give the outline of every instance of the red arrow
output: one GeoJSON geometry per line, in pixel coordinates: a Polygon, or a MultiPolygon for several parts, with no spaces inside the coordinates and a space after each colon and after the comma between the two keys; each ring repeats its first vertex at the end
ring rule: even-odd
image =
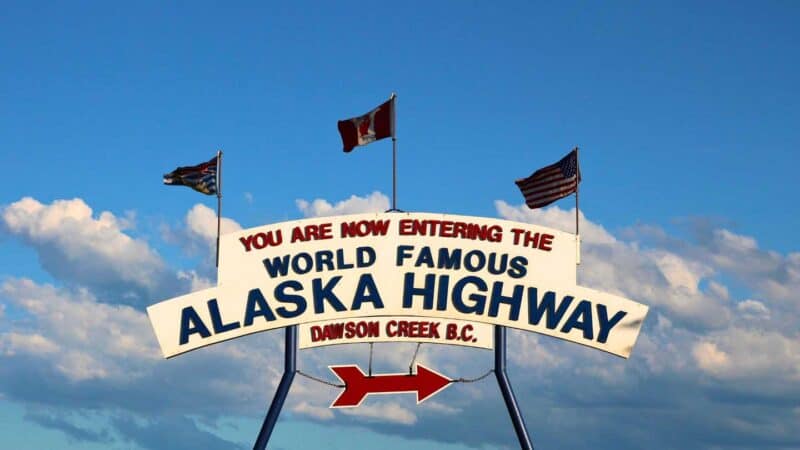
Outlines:
{"type": "Polygon", "coordinates": [[[333,403],[330,408],[351,407],[359,406],[366,396],[370,394],[382,394],[412,392],[416,392],[418,404],[450,385],[451,380],[444,376],[417,363],[417,374],[387,374],[368,376],[356,365],[338,366],[328,366],[345,384],[345,389],[333,403]]]}

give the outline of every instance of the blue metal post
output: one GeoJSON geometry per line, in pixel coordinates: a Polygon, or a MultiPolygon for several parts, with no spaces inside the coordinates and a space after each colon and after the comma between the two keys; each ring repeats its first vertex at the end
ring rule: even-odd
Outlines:
{"type": "Polygon", "coordinates": [[[494,371],[501,391],[508,410],[522,450],[533,450],[533,446],[522,415],[510,384],[506,371],[506,327],[496,325],[494,334],[495,358],[495,367],[494,371]]]}
{"type": "Polygon", "coordinates": [[[253,450],[265,450],[282,408],[291,386],[296,370],[297,343],[298,339],[297,326],[291,326],[286,328],[285,339],[285,367],[284,372],[277,390],[253,448],[253,450]]]}

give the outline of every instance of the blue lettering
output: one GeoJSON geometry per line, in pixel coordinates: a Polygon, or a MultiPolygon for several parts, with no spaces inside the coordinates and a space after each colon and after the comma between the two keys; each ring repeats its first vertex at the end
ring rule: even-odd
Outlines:
{"type": "Polygon", "coordinates": [[[520,278],[524,277],[527,273],[527,267],[528,261],[526,257],[520,256],[516,256],[511,259],[510,264],[510,268],[507,274],[512,278],[520,278]]]}
{"type": "Polygon", "coordinates": [[[215,334],[224,332],[239,328],[241,325],[237,322],[232,322],[227,324],[223,324],[217,301],[216,299],[211,299],[207,303],[212,322],[212,324],[215,334]]]}
{"type": "Polygon", "coordinates": [[[437,267],[440,269],[449,269],[458,270],[460,269],[461,261],[462,249],[453,249],[452,251],[446,248],[440,248],[439,250],[437,267]]]}
{"type": "Polygon", "coordinates": [[[438,293],[436,310],[443,311],[447,309],[448,292],[449,284],[449,275],[441,275],[439,278],[438,293]]]}
{"type": "Polygon", "coordinates": [[[597,304],[596,308],[598,315],[600,329],[598,335],[597,341],[600,343],[605,343],[612,328],[628,314],[624,311],[619,311],[609,320],[606,306],[602,304],[597,304]]]}
{"type": "Polygon", "coordinates": [[[453,288],[452,298],[455,308],[460,312],[466,314],[474,313],[480,315],[484,312],[486,296],[474,293],[467,297],[475,303],[470,306],[465,304],[463,300],[463,291],[467,284],[472,284],[476,286],[479,292],[484,292],[488,289],[486,283],[480,278],[476,276],[467,276],[456,282],[453,288]]]}
{"type": "Polygon", "coordinates": [[[326,250],[315,252],[315,258],[316,272],[321,272],[324,266],[326,270],[334,270],[333,256],[333,252],[326,250]]]}
{"type": "Polygon", "coordinates": [[[573,328],[577,328],[583,330],[583,337],[586,339],[593,339],[593,330],[591,304],[588,300],[581,300],[560,331],[567,333],[573,328]]]}
{"type": "Polygon", "coordinates": [[[245,327],[253,324],[255,317],[262,316],[268,321],[273,321],[276,319],[260,290],[257,288],[249,291],[247,301],[245,315],[243,323],[245,327]]]}
{"type": "Polygon", "coordinates": [[[488,260],[488,266],[487,268],[490,274],[499,275],[505,272],[508,264],[508,255],[503,253],[500,257],[500,263],[498,268],[497,265],[497,253],[490,253],[488,260]]]}
{"type": "Polygon", "coordinates": [[[345,260],[344,250],[342,249],[337,249],[337,263],[338,269],[349,269],[354,267],[355,266],[351,263],[347,263],[345,260]]]}
{"type": "Polygon", "coordinates": [[[302,291],[303,287],[302,284],[294,280],[287,280],[276,286],[274,293],[276,300],[283,303],[290,303],[296,306],[292,312],[283,306],[276,308],[277,314],[284,318],[293,318],[298,316],[305,312],[307,305],[305,298],[300,295],[285,293],[286,289],[290,288],[296,291],[302,291]]]}
{"type": "Polygon", "coordinates": [[[401,245],[397,247],[396,266],[402,266],[405,259],[409,259],[413,255],[409,252],[414,249],[414,246],[406,245],[401,245]]]}
{"type": "Polygon", "coordinates": [[[485,265],[486,261],[486,257],[484,253],[478,250],[474,250],[469,252],[465,256],[464,261],[464,265],[465,269],[471,272],[476,272],[482,269],[485,265]],[[477,263],[473,263],[473,256],[477,256],[477,263]]]}
{"type": "Polygon", "coordinates": [[[203,339],[212,335],[192,306],[184,307],[181,313],[181,321],[179,343],[181,345],[188,343],[189,336],[197,332],[203,339]]]}
{"type": "Polygon", "coordinates": [[[420,249],[420,252],[415,263],[415,267],[419,267],[424,264],[429,268],[434,268],[434,263],[430,247],[426,246],[420,249]]]}
{"type": "Polygon", "coordinates": [[[501,302],[510,305],[509,321],[510,320],[516,321],[519,317],[520,310],[524,286],[520,285],[515,285],[513,289],[513,293],[511,297],[502,295],[503,282],[494,282],[492,289],[490,303],[488,314],[491,317],[497,317],[499,312],[499,306],[501,302]]]}
{"type": "Polygon", "coordinates": [[[370,247],[358,247],[356,250],[356,257],[357,255],[356,263],[357,267],[361,268],[370,266],[375,263],[376,257],[376,253],[374,249],[370,247]]]}
{"type": "Polygon", "coordinates": [[[423,297],[423,309],[429,310],[433,309],[435,278],[435,274],[427,274],[425,277],[424,288],[418,288],[414,287],[414,274],[409,272],[404,275],[403,300],[403,308],[413,308],[413,297],[419,295],[423,297]]]}
{"type": "Polygon", "coordinates": [[[330,305],[337,311],[344,311],[346,308],[337,297],[333,291],[334,288],[342,278],[341,276],[335,276],[328,281],[324,286],[322,283],[322,279],[316,278],[312,280],[312,287],[314,304],[315,314],[320,314],[324,313],[324,301],[327,300],[330,305]]]}
{"type": "Polygon", "coordinates": [[[283,257],[267,258],[263,259],[263,263],[270,277],[274,278],[279,275],[282,276],[286,276],[289,265],[289,255],[284,255],[283,257]]]}
{"type": "Polygon", "coordinates": [[[547,329],[555,329],[565,313],[574,298],[571,296],[565,296],[559,304],[557,310],[555,306],[555,293],[551,291],[547,291],[543,297],[541,303],[538,303],[538,290],[534,287],[528,287],[529,324],[538,325],[543,315],[547,315],[546,322],[547,329]]]}
{"type": "Polygon", "coordinates": [[[305,252],[301,252],[293,257],[291,263],[292,269],[295,273],[300,275],[308,273],[313,267],[313,259],[309,254],[305,252]],[[300,267],[300,263],[301,259],[304,263],[305,267],[300,267]]]}
{"type": "Polygon", "coordinates": [[[354,310],[359,310],[363,302],[369,302],[373,303],[374,308],[379,309],[383,308],[384,306],[375,282],[371,274],[366,273],[361,275],[356,290],[351,309],[354,310]]]}

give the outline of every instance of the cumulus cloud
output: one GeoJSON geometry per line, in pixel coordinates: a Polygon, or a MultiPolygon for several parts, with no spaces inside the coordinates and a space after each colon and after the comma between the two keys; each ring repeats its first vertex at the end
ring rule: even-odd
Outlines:
{"type": "Polygon", "coordinates": [[[0,336],[0,347],[4,355],[12,356],[18,352],[32,355],[41,356],[55,353],[59,351],[59,346],[48,338],[36,333],[26,334],[14,332],[10,332],[0,336]]]}
{"type": "Polygon", "coordinates": [[[128,417],[122,417],[115,419],[114,424],[125,440],[133,443],[142,448],[150,450],[161,450],[165,449],[180,450],[192,450],[203,448],[225,450],[240,450],[247,448],[239,444],[222,438],[198,427],[195,421],[185,416],[167,416],[148,420],[138,420],[128,417]]]}
{"type": "MultiPolygon", "coordinates": [[[[187,234],[196,239],[203,242],[209,247],[213,248],[216,244],[217,226],[217,219],[216,212],[210,208],[202,204],[196,204],[190,209],[185,218],[187,234]]],[[[225,217],[220,218],[220,234],[225,234],[237,231],[243,228],[235,221],[225,217]]]]}
{"type": "Polygon", "coordinates": [[[39,285],[28,279],[9,279],[0,286],[0,297],[28,314],[28,320],[20,324],[18,328],[0,335],[4,355],[11,356],[18,354],[44,358],[69,381],[77,381],[113,377],[129,379],[136,376],[143,362],[156,360],[158,354],[154,340],[147,337],[153,334],[145,315],[127,305],[111,305],[98,302],[90,293],[84,290],[69,293],[49,285],[39,285]]]}
{"type": "Polygon", "coordinates": [[[320,420],[326,421],[334,418],[333,410],[326,405],[320,405],[312,404],[305,400],[296,403],[291,409],[293,412],[320,420]]]}
{"type": "Polygon", "coordinates": [[[385,195],[377,191],[365,197],[361,197],[353,195],[346,200],[339,201],[333,205],[324,199],[316,199],[310,202],[303,199],[296,200],[296,204],[301,213],[306,217],[316,217],[351,214],[373,212],[382,212],[389,209],[389,198],[385,195]]]}
{"type": "Polygon", "coordinates": [[[770,310],[765,304],[759,301],[751,299],[747,299],[737,304],[736,309],[745,319],[766,319],[770,317],[770,310]]]}
{"type": "MultiPolygon", "coordinates": [[[[713,274],[713,269],[700,260],[687,258],[663,248],[643,248],[635,242],[626,242],[615,237],[602,226],[582,216],[581,220],[582,254],[578,274],[581,285],[623,295],[651,306],[667,309],[674,318],[689,326],[709,328],[719,328],[729,321],[731,314],[730,308],[719,295],[720,288],[700,290],[699,283],[713,274]]],[[[496,201],[498,215],[506,219],[539,224],[574,233],[574,209],[570,211],[554,207],[543,209],[531,210],[524,205],[512,206],[502,201],[496,201]]]]}
{"type": "MultiPolygon", "coordinates": [[[[756,449],[777,443],[791,449],[800,439],[796,427],[797,384],[800,378],[796,298],[770,283],[794,283],[800,257],[761,250],[756,240],[730,232],[712,231],[679,242],[656,226],[641,226],[628,233],[614,233],[583,216],[583,263],[578,270],[581,285],[622,294],[653,307],[630,361],[544,336],[514,331],[509,333],[509,374],[538,447],[589,449],[586,433],[600,435],[620,449],[642,448],[642,442],[661,442],[652,448],[723,448],[742,441],[756,449]],[[745,280],[755,292],[744,295],[725,283],[731,278],[745,280]],[[751,258],[748,265],[735,260],[744,254],[751,258]],[[629,427],[608,427],[607,423],[627,423],[629,427]]],[[[202,447],[237,448],[237,444],[198,427],[196,420],[211,421],[220,415],[263,418],[263,404],[268,403],[281,375],[283,350],[282,332],[260,333],[193,352],[168,361],[162,359],[145,314],[129,306],[104,303],[93,282],[69,276],[67,286],[43,284],[27,279],[7,278],[0,286],[0,306],[8,306],[0,333],[0,394],[14,400],[65,408],[115,411],[110,430],[127,442],[145,448],[182,448],[169,433],[198,435],[203,439],[202,447]],[[263,386],[254,396],[253,383],[263,386]]],[[[456,383],[417,408],[409,396],[371,396],[359,409],[335,411],[326,408],[340,391],[297,376],[286,406],[295,416],[345,427],[368,422],[375,431],[496,448],[515,448],[516,442],[493,375],[477,383],[456,383]]],[[[493,366],[492,352],[424,344],[416,360],[452,377],[475,377],[493,366]]],[[[300,369],[335,382],[326,365],[357,362],[365,367],[369,358],[367,345],[330,347],[300,352],[300,369]]],[[[297,201],[303,216],[382,211],[388,208],[388,199],[380,193],[338,201],[297,201]]],[[[201,252],[213,249],[217,222],[213,210],[197,204],[185,216],[185,228],[171,231],[201,252]]],[[[554,207],[534,211],[497,201],[500,217],[572,231],[575,212],[554,207]]],[[[406,370],[414,351],[414,344],[377,344],[374,363],[376,373],[406,370]]],[[[104,439],[103,431],[85,430],[71,422],[40,415],[29,419],[85,440],[104,439]]],[[[162,270],[193,290],[210,285],[210,279],[197,269],[172,270],[157,258],[162,270]]],[[[5,232],[52,252],[70,255],[67,244],[29,241],[25,229],[3,215],[5,232]]],[[[112,220],[84,212],[81,221],[115,223],[114,232],[128,237],[129,218],[112,220]]],[[[110,271],[102,273],[117,284],[131,283],[110,271]]],[[[44,227],[50,220],[34,214],[38,219],[27,221],[44,227]]],[[[63,211],[56,222],[76,220],[63,211]]],[[[239,224],[229,220],[222,229],[236,230],[239,224]]],[[[11,208],[22,217],[32,216],[22,208],[11,208]]]]}
{"type": "Polygon", "coordinates": [[[736,327],[705,336],[708,341],[699,343],[693,348],[693,353],[699,367],[704,371],[721,379],[734,380],[759,380],[763,382],[768,380],[772,382],[772,388],[779,388],[778,384],[783,381],[791,383],[800,381],[800,333],[788,337],[773,331],[736,327]]]}
{"type": "Polygon", "coordinates": [[[696,362],[702,370],[712,373],[720,373],[727,369],[730,365],[730,358],[728,354],[718,348],[716,344],[709,342],[700,342],[694,346],[692,352],[696,362]]]}
{"type": "Polygon", "coordinates": [[[25,415],[25,419],[46,428],[58,430],[62,432],[66,435],[74,442],[111,443],[113,439],[107,429],[94,430],[82,427],[64,418],[42,413],[30,413],[25,415]]]}
{"type": "Polygon", "coordinates": [[[417,419],[416,415],[408,409],[395,402],[390,401],[370,404],[366,402],[372,398],[370,398],[357,408],[351,408],[341,409],[341,412],[346,415],[355,416],[371,421],[376,421],[395,423],[406,425],[411,425],[416,423],[417,419]]]}
{"type": "Polygon", "coordinates": [[[91,208],[81,199],[57,200],[48,205],[29,197],[24,198],[0,209],[0,226],[5,234],[20,239],[36,251],[43,268],[59,280],[81,286],[106,294],[113,303],[141,304],[149,297],[176,290],[177,281],[158,254],[143,240],[133,238],[124,232],[132,226],[131,219],[121,219],[106,210],[95,216],[91,208]]]}
{"type": "MultiPolygon", "coordinates": [[[[795,315],[800,311],[800,302],[797,302],[797,293],[800,289],[800,252],[793,252],[783,255],[777,252],[760,248],[756,239],[722,228],[712,228],[704,220],[689,221],[689,230],[693,233],[695,240],[691,245],[679,245],[687,256],[708,262],[720,271],[724,271],[744,283],[758,294],[776,301],[781,301],[781,309],[792,309],[795,315]]],[[[668,237],[652,239],[654,245],[672,245],[675,243],[668,237]]]]}
{"type": "MultiPolygon", "coordinates": [[[[167,242],[179,245],[189,254],[206,254],[206,261],[213,263],[215,255],[217,231],[217,220],[216,211],[198,202],[187,213],[182,224],[176,227],[166,226],[162,227],[162,236],[167,242]]],[[[242,229],[241,225],[233,219],[222,217],[220,221],[220,235],[237,231],[242,229]]]]}

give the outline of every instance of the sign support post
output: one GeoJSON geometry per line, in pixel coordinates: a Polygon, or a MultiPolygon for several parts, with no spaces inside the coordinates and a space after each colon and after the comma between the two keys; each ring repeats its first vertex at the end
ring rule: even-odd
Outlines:
{"type": "Polygon", "coordinates": [[[515,397],[509,380],[506,371],[506,327],[502,326],[496,325],[494,334],[495,356],[495,366],[494,370],[498,383],[509,413],[522,450],[533,450],[533,446],[522,415],[515,397]]]}
{"type": "Polygon", "coordinates": [[[280,413],[285,400],[288,394],[296,372],[296,367],[298,340],[297,325],[286,327],[285,338],[285,365],[284,372],[268,412],[252,450],[265,450],[280,413]]]}

